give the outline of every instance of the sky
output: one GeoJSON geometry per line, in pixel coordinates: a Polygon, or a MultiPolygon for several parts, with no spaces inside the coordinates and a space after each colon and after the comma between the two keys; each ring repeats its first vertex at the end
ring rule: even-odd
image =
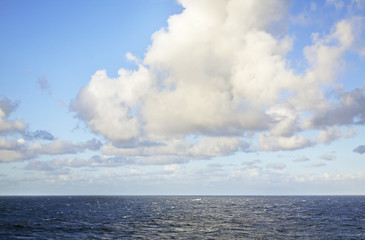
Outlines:
{"type": "Polygon", "coordinates": [[[0,0],[0,195],[300,195],[365,194],[365,0],[319,0],[315,1],[255,0],[162,0],[92,1],[0,0]]]}

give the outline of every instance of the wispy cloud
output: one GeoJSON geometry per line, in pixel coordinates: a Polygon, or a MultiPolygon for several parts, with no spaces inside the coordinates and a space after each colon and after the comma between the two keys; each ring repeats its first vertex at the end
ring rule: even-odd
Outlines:
{"type": "Polygon", "coordinates": [[[12,162],[17,161],[28,160],[37,157],[41,155],[55,155],[70,154],[74,154],[82,152],[86,150],[93,150],[91,151],[99,150],[101,146],[101,142],[95,139],[90,140],[85,142],[74,143],[67,141],[57,139],[52,141],[48,143],[34,142],[27,143],[24,139],[14,140],[10,140],[3,138],[0,141],[0,162],[12,162]]]}
{"type": "Polygon", "coordinates": [[[324,154],[322,154],[318,157],[321,159],[329,161],[336,159],[336,155],[328,153],[324,154]]]}
{"type": "Polygon", "coordinates": [[[270,169],[281,170],[285,169],[286,167],[287,166],[283,163],[277,162],[273,163],[270,163],[266,165],[266,168],[270,169]]]}
{"type": "Polygon", "coordinates": [[[52,94],[52,89],[49,83],[48,78],[44,75],[42,75],[37,78],[37,84],[39,88],[43,91],[47,92],[48,94],[52,94]]]}
{"type": "Polygon", "coordinates": [[[310,165],[307,167],[316,168],[326,166],[326,163],[324,162],[315,162],[310,165]]]}
{"type": "Polygon", "coordinates": [[[26,129],[26,123],[22,121],[18,120],[9,120],[8,118],[11,113],[17,108],[19,103],[18,102],[14,102],[9,99],[3,96],[0,100],[0,133],[5,133],[20,132],[26,129]]]}
{"type": "Polygon", "coordinates": [[[293,159],[293,162],[305,162],[311,160],[309,158],[302,156],[304,157],[300,157],[293,159]]]}
{"type": "Polygon", "coordinates": [[[356,147],[353,151],[360,154],[364,154],[365,152],[365,145],[360,145],[356,147]]]}
{"type": "Polygon", "coordinates": [[[255,160],[242,162],[241,164],[243,165],[250,166],[255,166],[253,165],[259,164],[263,161],[257,159],[255,160]]]}
{"type": "Polygon", "coordinates": [[[51,140],[55,140],[55,138],[51,133],[44,130],[35,130],[37,131],[30,132],[26,132],[24,135],[26,139],[34,139],[51,140]]]}

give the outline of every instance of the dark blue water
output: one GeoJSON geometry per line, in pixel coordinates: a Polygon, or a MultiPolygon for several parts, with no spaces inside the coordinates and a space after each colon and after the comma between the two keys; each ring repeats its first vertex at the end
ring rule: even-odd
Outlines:
{"type": "Polygon", "coordinates": [[[0,197],[0,239],[7,239],[365,239],[365,196],[310,196],[276,197],[180,197],[152,197],[88,196],[58,197],[0,197]]]}

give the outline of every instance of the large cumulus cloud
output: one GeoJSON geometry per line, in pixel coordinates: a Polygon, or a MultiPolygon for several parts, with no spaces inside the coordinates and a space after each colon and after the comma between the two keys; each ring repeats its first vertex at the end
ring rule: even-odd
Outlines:
{"type": "Polygon", "coordinates": [[[334,91],[339,74],[343,55],[351,49],[356,37],[354,33],[356,22],[352,19],[346,19],[338,22],[325,34],[312,34],[312,44],[303,48],[303,54],[308,67],[300,72],[291,67],[287,54],[292,48],[295,39],[285,33],[285,23],[288,12],[288,2],[280,0],[256,1],[227,0],[209,1],[181,0],[183,12],[168,19],[168,27],[158,30],[152,37],[152,42],[147,51],[144,58],[139,60],[128,53],[128,58],[135,62],[139,67],[135,70],[120,69],[118,78],[110,78],[104,70],[96,72],[89,83],[81,90],[71,105],[71,110],[89,126],[91,130],[106,137],[111,142],[103,147],[103,153],[109,155],[178,155],[204,157],[224,155],[248,148],[247,143],[251,144],[250,150],[288,150],[306,147],[318,143],[327,143],[337,138],[349,135],[342,128],[354,123],[364,124],[364,86],[349,92],[337,92],[337,99],[330,99],[326,94],[329,88],[334,91]],[[318,130],[318,136],[310,137],[304,133],[308,130],[318,130]],[[196,136],[198,140],[191,140],[190,136],[196,136]]]}

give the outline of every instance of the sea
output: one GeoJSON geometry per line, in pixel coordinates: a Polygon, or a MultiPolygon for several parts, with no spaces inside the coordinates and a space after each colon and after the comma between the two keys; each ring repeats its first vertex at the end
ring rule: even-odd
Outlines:
{"type": "Polygon", "coordinates": [[[0,196],[0,239],[365,239],[365,196],[0,196]]]}

